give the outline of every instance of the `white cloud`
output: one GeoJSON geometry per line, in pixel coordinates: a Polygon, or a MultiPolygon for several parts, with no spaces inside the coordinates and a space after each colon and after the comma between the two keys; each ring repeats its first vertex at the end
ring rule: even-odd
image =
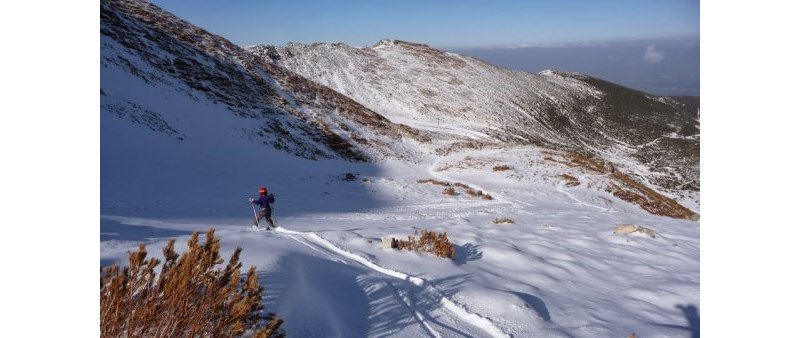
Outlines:
{"type": "Polygon", "coordinates": [[[649,45],[645,50],[642,58],[646,62],[650,64],[655,64],[661,62],[665,57],[665,53],[656,49],[654,45],[649,45]]]}

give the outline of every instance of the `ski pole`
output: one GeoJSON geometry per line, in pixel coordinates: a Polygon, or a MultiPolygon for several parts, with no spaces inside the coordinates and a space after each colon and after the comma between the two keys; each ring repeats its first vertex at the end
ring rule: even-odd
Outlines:
{"type": "Polygon", "coordinates": [[[251,201],[251,203],[250,203],[253,209],[254,214],[255,218],[256,226],[258,229],[259,225],[259,221],[257,213],[254,206],[251,201]]]}
{"type": "Polygon", "coordinates": [[[271,218],[274,228],[277,228],[278,226],[275,215],[275,209],[273,205],[274,204],[270,204],[272,210],[271,214],[271,218]]]}

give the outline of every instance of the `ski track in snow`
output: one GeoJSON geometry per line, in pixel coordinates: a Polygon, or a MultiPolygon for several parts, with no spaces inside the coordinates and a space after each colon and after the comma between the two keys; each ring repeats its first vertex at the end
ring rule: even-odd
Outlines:
{"type": "Polygon", "coordinates": [[[591,204],[582,201],[572,194],[568,192],[564,189],[564,186],[560,184],[556,188],[559,192],[565,195],[576,202],[577,204],[589,207],[594,208],[608,212],[613,212],[613,210],[612,210],[591,204]]]}
{"type": "MultiPolygon", "coordinates": [[[[378,265],[361,256],[342,249],[313,232],[303,232],[290,230],[276,226],[276,233],[283,235],[304,245],[323,255],[343,264],[348,263],[333,256],[343,257],[358,263],[370,270],[381,274],[406,281],[420,288],[424,288],[440,299],[439,303],[459,320],[469,326],[476,326],[492,337],[511,337],[491,322],[488,318],[469,312],[451,300],[446,297],[432,286],[428,285],[424,279],[386,268],[378,265]],[[320,249],[314,248],[315,243],[320,249]],[[320,250],[324,249],[327,253],[320,250]]],[[[400,297],[408,308],[412,311],[417,319],[427,331],[436,337],[441,337],[425,320],[422,314],[413,307],[407,295],[400,293],[400,297]]]]}

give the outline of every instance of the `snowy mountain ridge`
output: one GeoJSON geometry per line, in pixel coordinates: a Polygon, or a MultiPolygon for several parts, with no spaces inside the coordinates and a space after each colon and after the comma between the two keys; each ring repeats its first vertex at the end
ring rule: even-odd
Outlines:
{"type": "Polygon", "coordinates": [[[283,47],[260,45],[246,48],[265,60],[285,67],[347,96],[394,121],[417,129],[446,134],[439,140],[449,140],[431,146],[430,152],[441,154],[460,148],[464,143],[512,147],[520,145],[533,145],[597,156],[649,182],[654,188],[685,196],[696,201],[699,188],[699,139],[678,138],[667,135],[686,137],[699,134],[694,105],[679,102],[672,98],[649,95],[576,73],[568,73],[550,69],[534,74],[500,68],[474,58],[441,51],[422,44],[385,39],[370,47],[353,47],[342,44],[315,43],[310,45],[291,43],[283,47]]]}
{"type": "MultiPolygon", "coordinates": [[[[419,137],[409,128],[389,122],[380,115],[329,89],[309,81],[279,66],[264,62],[226,40],[180,19],[147,2],[133,1],[103,1],[101,5],[101,67],[108,69],[100,76],[110,77],[109,73],[120,71],[131,74],[152,85],[160,85],[195,99],[202,97],[224,104],[233,115],[258,122],[242,132],[248,137],[306,158],[330,158],[339,157],[361,161],[390,156],[408,157],[407,150],[394,147],[402,137],[419,137]]],[[[131,94],[113,87],[117,82],[102,80],[103,86],[101,91],[103,106],[119,116],[171,135],[180,135],[179,140],[193,136],[181,134],[179,122],[167,117],[175,112],[155,111],[126,96],[131,94]]]]}

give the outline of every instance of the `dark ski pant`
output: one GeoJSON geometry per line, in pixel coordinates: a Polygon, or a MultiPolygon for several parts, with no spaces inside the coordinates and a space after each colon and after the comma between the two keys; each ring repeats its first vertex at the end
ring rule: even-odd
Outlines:
{"type": "Polygon", "coordinates": [[[274,228],[274,223],[271,216],[271,209],[263,208],[261,208],[258,213],[258,217],[254,223],[256,226],[261,219],[265,219],[266,221],[270,226],[274,228]]]}

